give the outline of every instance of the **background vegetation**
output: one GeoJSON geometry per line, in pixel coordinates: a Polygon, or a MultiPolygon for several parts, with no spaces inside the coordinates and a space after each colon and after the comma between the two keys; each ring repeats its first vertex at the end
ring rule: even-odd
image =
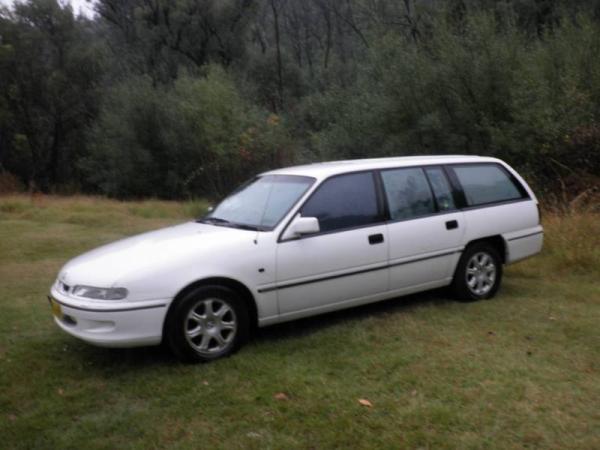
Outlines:
{"type": "Polygon", "coordinates": [[[96,0],[94,18],[75,17],[71,8],[52,0],[19,0],[12,10],[0,8],[0,186],[44,191],[101,193],[117,197],[217,197],[257,171],[290,163],[346,158],[431,153],[466,153],[493,155],[506,159],[533,180],[538,189],[556,196],[588,196],[600,183],[600,0],[575,0],[96,0]]]}
{"type": "Polygon", "coordinates": [[[599,333],[600,215],[579,210],[564,214],[544,211],[545,245],[542,255],[508,268],[499,294],[494,300],[465,304],[448,300],[444,291],[433,291],[264,329],[235,356],[200,366],[181,365],[159,348],[112,350],[93,347],[63,333],[53,322],[45,295],[63,262],[83,251],[130,234],[180,222],[196,215],[206,204],[158,201],[126,202],[89,197],[0,196],[0,310],[0,441],[4,449],[61,448],[228,448],[399,448],[600,449],[600,412],[598,408],[600,347],[599,333]],[[372,407],[360,405],[359,399],[368,400],[372,407]]]}
{"type": "Polygon", "coordinates": [[[56,0],[19,0],[11,10],[0,7],[0,193],[29,189],[34,195],[0,195],[0,441],[6,448],[288,448],[374,447],[393,448],[600,448],[598,400],[600,235],[598,191],[600,184],[600,0],[96,0],[94,18],[79,17],[56,0]],[[208,204],[196,199],[218,197],[258,171],[287,164],[334,159],[431,153],[493,154],[509,161],[534,184],[543,201],[561,206],[544,210],[545,246],[541,256],[508,268],[502,289],[494,301],[463,304],[447,301],[443,290],[262,329],[247,347],[232,357],[200,367],[181,366],[159,348],[116,350],[95,348],[66,335],[54,326],[44,295],[64,261],[84,251],[119,238],[198,216],[208,204]],[[94,196],[40,196],[38,192],[101,194],[121,199],[153,197],[163,200],[117,201],[94,196]]]}

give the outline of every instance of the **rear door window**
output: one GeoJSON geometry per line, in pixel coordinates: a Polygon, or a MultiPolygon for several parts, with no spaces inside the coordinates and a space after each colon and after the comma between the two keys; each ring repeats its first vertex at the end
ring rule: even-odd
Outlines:
{"type": "Polygon", "coordinates": [[[438,207],[440,211],[447,211],[456,209],[455,203],[452,195],[452,191],[450,185],[442,168],[438,167],[427,167],[425,170],[435,197],[438,207]]]}
{"type": "Polygon", "coordinates": [[[506,170],[495,164],[471,164],[473,165],[455,166],[451,166],[464,192],[468,206],[475,206],[501,202],[521,199],[526,196],[521,187],[521,190],[506,170]]]}
{"type": "Polygon", "coordinates": [[[407,168],[403,169],[383,170],[381,174],[390,213],[391,220],[404,220],[431,214],[435,212],[435,207],[430,187],[422,168],[407,168]]]}

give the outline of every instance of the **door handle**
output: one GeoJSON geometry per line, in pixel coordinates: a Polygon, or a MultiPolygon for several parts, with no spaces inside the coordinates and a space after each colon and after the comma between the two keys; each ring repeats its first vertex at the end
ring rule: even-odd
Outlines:
{"type": "Polygon", "coordinates": [[[448,221],[445,223],[447,230],[450,230],[458,228],[458,224],[457,220],[450,220],[452,221],[448,221]]]}
{"type": "Polygon", "coordinates": [[[378,244],[384,242],[384,238],[383,234],[374,234],[368,236],[369,243],[372,245],[378,244]]]}

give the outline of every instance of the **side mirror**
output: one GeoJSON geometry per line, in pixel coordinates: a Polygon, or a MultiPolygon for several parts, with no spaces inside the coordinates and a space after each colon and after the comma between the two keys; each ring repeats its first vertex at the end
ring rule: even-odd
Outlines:
{"type": "Polygon", "coordinates": [[[296,238],[304,235],[316,233],[320,232],[319,220],[315,217],[305,217],[297,216],[291,223],[287,229],[283,237],[284,241],[286,239],[296,238]]]}

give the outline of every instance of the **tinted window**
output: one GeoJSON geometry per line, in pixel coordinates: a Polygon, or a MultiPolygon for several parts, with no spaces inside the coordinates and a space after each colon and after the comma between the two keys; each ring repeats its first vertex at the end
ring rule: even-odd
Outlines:
{"type": "Polygon", "coordinates": [[[365,225],[381,220],[378,209],[373,176],[371,172],[360,173],[337,176],[325,181],[310,198],[300,212],[303,217],[318,217],[321,231],[331,231],[365,225]]]}
{"type": "Polygon", "coordinates": [[[453,166],[453,169],[464,191],[468,205],[471,206],[518,199],[523,197],[509,176],[503,169],[496,165],[489,164],[487,165],[453,166]]]}
{"type": "Polygon", "coordinates": [[[455,205],[450,186],[448,181],[442,169],[437,167],[427,168],[425,170],[438,205],[439,211],[455,210],[455,205]]]}
{"type": "Polygon", "coordinates": [[[391,217],[393,219],[407,219],[429,214],[435,212],[434,204],[430,188],[422,168],[409,168],[407,169],[386,170],[381,172],[391,217]]]}

